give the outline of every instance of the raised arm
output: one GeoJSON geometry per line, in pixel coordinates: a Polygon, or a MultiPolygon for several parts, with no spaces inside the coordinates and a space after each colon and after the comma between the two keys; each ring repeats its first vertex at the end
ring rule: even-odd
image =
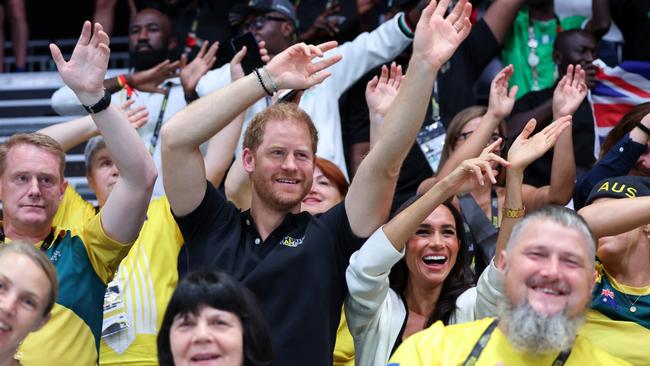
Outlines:
{"type": "Polygon", "coordinates": [[[508,90],[509,81],[515,68],[511,65],[507,65],[494,78],[491,84],[488,109],[485,115],[481,116],[481,121],[478,128],[472,133],[466,142],[451,154],[437,174],[438,179],[444,177],[457,167],[462,161],[473,158],[479,155],[489,141],[495,129],[497,129],[502,120],[509,115],[513,108],[518,87],[516,85],[508,90]]]}
{"type": "Polygon", "coordinates": [[[588,21],[584,29],[588,31],[597,39],[595,40],[600,40],[608,31],[611,25],[610,0],[592,0],[592,19],[588,21]]]}
{"type": "MultiPolygon", "coordinates": [[[[90,115],[66,122],[51,125],[38,131],[40,133],[50,136],[60,144],[65,152],[99,134],[100,133],[90,115]]],[[[132,109],[129,108],[134,102],[134,100],[128,100],[120,106],[123,111],[134,128],[138,128],[145,124],[148,120],[148,112],[144,106],[142,106],[132,109]]]]}
{"type": "MultiPolygon", "coordinates": [[[[161,129],[162,143],[163,173],[165,190],[175,215],[183,216],[193,211],[201,202],[205,193],[206,181],[204,162],[199,149],[201,144],[220,131],[248,107],[266,94],[254,72],[239,80],[198,100],[176,114],[161,129]]],[[[312,59],[323,56],[323,52],[336,47],[336,42],[328,42],[318,46],[299,44],[292,46],[275,57],[266,67],[269,74],[276,83],[278,89],[305,89],[321,82],[331,74],[324,69],[340,60],[340,56],[334,56],[312,64],[312,59]]],[[[266,88],[272,84],[263,70],[266,88]]]]}
{"type": "MultiPolygon", "coordinates": [[[[528,185],[524,185],[524,205],[531,210],[550,204],[565,205],[570,201],[574,191],[576,170],[573,145],[572,129],[565,129],[555,145],[551,169],[550,185],[538,188],[528,185]]],[[[579,107],[587,93],[587,88],[585,72],[579,64],[574,70],[573,65],[569,65],[566,73],[555,88],[553,98],[553,119],[557,120],[563,116],[572,116],[579,107]]]]}
{"type": "Polygon", "coordinates": [[[375,76],[367,84],[365,95],[369,111],[370,129],[370,148],[375,144],[379,136],[381,124],[397,94],[401,83],[403,79],[402,68],[393,62],[390,67],[390,74],[389,69],[386,65],[382,65],[380,77],[375,76]]]}
{"type": "Polygon", "coordinates": [[[627,232],[650,223],[650,196],[638,197],[618,199],[601,199],[596,202],[582,208],[578,212],[587,222],[593,233],[596,238],[607,236],[612,236],[627,232]]]}
{"type": "Polygon", "coordinates": [[[469,33],[471,26],[469,19],[471,5],[465,0],[459,1],[453,11],[446,18],[443,16],[450,0],[442,0],[438,6],[434,0],[424,9],[416,30],[413,45],[413,51],[407,74],[394,101],[387,114],[378,141],[359,167],[345,200],[346,212],[354,233],[359,236],[368,236],[378,228],[387,218],[392,201],[394,189],[401,165],[419,130],[431,95],[433,83],[439,69],[449,58],[469,33]]]}
{"type": "MultiPolygon", "coordinates": [[[[508,152],[508,161],[510,165],[506,171],[506,194],[504,204],[504,210],[521,210],[525,209],[522,194],[523,177],[525,168],[531,163],[540,157],[554,145],[562,133],[571,126],[571,116],[565,116],[555,121],[534,136],[530,137],[536,126],[536,122],[534,119],[528,122],[524,129],[513,143],[508,152]]],[[[495,254],[495,262],[500,263],[505,248],[513,227],[520,218],[504,214],[500,225],[495,254]]]]}
{"type": "MultiPolygon", "coordinates": [[[[443,179],[426,192],[423,196],[401,212],[386,224],[382,229],[397,251],[401,252],[410,236],[415,232],[418,227],[435,208],[450,198],[460,193],[471,191],[480,185],[484,185],[487,178],[495,185],[497,171],[492,169],[491,163],[495,162],[508,168],[509,163],[494,153],[501,141],[499,140],[485,148],[478,158],[465,160],[443,179]]],[[[463,230],[461,227],[456,230],[463,230]]]]}
{"type": "Polygon", "coordinates": [[[508,32],[511,28],[515,18],[519,10],[527,0],[498,0],[491,3],[484,16],[484,19],[499,44],[502,45],[508,32]]]}
{"type": "MultiPolygon", "coordinates": [[[[107,235],[119,242],[130,243],[137,238],[144,219],[157,173],[154,163],[135,130],[133,129],[125,115],[116,107],[112,105],[98,113],[90,114],[102,134],[106,143],[120,172],[120,176],[100,214],[102,226],[107,235]]],[[[91,22],[84,23],[80,38],[69,61],[65,61],[58,47],[52,43],[49,47],[60,74],[65,83],[74,91],[80,101],[85,105],[93,106],[104,97],[103,78],[106,72],[110,51],[108,47],[109,39],[100,24],[96,23],[91,36],[91,22]]]]}
{"type": "Polygon", "coordinates": [[[194,59],[188,64],[187,61],[187,54],[182,54],[180,61],[180,77],[186,101],[189,103],[199,98],[198,94],[196,92],[196,87],[199,81],[212,67],[216,61],[216,56],[219,46],[219,41],[212,44],[209,49],[207,47],[209,43],[208,41],[204,41],[194,59]]]}

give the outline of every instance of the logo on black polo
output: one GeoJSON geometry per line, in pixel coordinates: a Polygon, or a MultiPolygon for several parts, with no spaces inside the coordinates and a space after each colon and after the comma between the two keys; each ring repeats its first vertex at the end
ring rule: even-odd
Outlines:
{"type": "Polygon", "coordinates": [[[304,236],[301,238],[297,239],[289,236],[285,236],[280,242],[281,245],[284,245],[290,247],[297,247],[302,244],[304,240],[304,236]]]}

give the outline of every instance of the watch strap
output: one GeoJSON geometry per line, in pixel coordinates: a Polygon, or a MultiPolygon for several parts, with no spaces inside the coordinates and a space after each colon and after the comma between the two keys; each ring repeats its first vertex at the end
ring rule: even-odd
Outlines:
{"type": "Polygon", "coordinates": [[[110,105],[111,101],[111,94],[108,90],[104,89],[104,95],[98,102],[91,106],[83,105],[84,109],[90,114],[95,114],[100,112],[107,108],[110,105]]]}

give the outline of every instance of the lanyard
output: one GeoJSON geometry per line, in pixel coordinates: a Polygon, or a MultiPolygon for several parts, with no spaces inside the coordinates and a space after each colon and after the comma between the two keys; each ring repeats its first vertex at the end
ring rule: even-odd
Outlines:
{"type": "MultiPolygon", "coordinates": [[[[38,248],[42,251],[45,252],[50,248],[58,243],[63,237],[62,232],[55,236],[54,231],[55,230],[51,230],[48,236],[43,240],[41,246],[38,248]]],[[[0,222],[0,243],[5,243],[6,238],[4,233],[4,229],[2,228],[0,222]]]]}
{"type": "Polygon", "coordinates": [[[157,121],[151,138],[150,143],[149,153],[153,156],[156,147],[159,139],[160,130],[162,125],[164,116],[171,87],[172,87],[172,82],[169,81],[165,83],[165,91],[157,121]]]}
{"type": "Polygon", "coordinates": [[[195,16],[192,22],[191,28],[186,37],[184,52],[188,54],[196,47],[200,47],[203,42],[203,40],[197,37],[196,33],[198,26],[199,21],[200,11],[201,4],[199,4],[196,11],[195,16]]]}
{"type": "MultiPolygon", "coordinates": [[[[485,330],[479,339],[476,343],[468,356],[465,360],[462,365],[465,366],[474,366],[477,362],[486,346],[494,330],[498,324],[498,319],[494,319],[491,323],[485,330]]],[[[554,366],[561,366],[565,364],[570,355],[571,350],[560,352],[556,358],[551,365],[554,366]]]]}
{"type": "Polygon", "coordinates": [[[492,225],[496,228],[499,228],[498,207],[498,199],[497,195],[496,190],[493,186],[491,192],[491,221],[492,225]]]}

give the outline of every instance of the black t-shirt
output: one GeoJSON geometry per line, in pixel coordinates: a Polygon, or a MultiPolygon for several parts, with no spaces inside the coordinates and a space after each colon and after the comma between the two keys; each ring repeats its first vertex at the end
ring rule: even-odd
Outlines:
{"type": "MultiPolygon", "coordinates": [[[[586,97],[573,115],[572,128],[574,155],[578,174],[591,168],[595,161],[594,154],[594,146],[595,136],[593,116],[590,105],[586,97]]],[[[553,156],[553,148],[540,158],[529,165],[525,172],[524,183],[538,187],[544,186],[550,184],[551,167],[553,156]]],[[[553,93],[555,86],[537,91],[533,91],[526,94],[516,101],[511,115],[532,110],[553,97],[553,93]]],[[[541,120],[537,118],[537,124],[534,133],[537,133],[550,124],[551,120],[541,120]]]]}
{"type": "Polygon", "coordinates": [[[610,11],[612,19],[620,29],[624,39],[623,52],[623,60],[635,60],[650,61],[650,1],[646,0],[610,0],[610,11]]]}
{"type": "Polygon", "coordinates": [[[347,291],[345,273],[351,254],[359,248],[365,240],[353,235],[343,202],[321,215],[313,216],[305,212],[294,215],[290,213],[266,240],[262,241],[249,211],[241,212],[208,182],[204,200],[192,213],[176,219],[185,240],[185,245],[179,257],[179,271],[182,276],[187,270],[212,269],[223,270],[246,285],[257,296],[264,315],[271,328],[274,345],[274,365],[331,365],[333,351],[342,303],[347,291]]]}

